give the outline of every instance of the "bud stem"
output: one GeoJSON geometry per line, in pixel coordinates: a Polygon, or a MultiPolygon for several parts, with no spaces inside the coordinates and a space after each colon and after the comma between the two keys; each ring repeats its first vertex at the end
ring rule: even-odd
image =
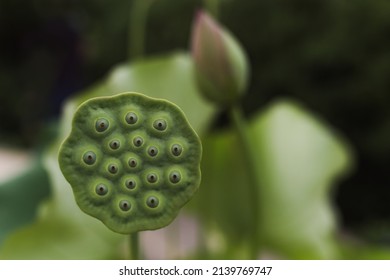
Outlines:
{"type": "Polygon", "coordinates": [[[216,19],[220,18],[219,17],[219,8],[220,0],[203,0],[204,5],[207,9],[210,14],[216,19]]]}
{"type": "Polygon", "coordinates": [[[243,154],[248,172],[249,178],[250,205],[252,206],[252,223],[253,227],[252,236],[251,257],[251,259],[257,259],[258,253],[260,249],[260,243],[259,245],[260,235],[259,224],[260,220],[259,215],[259,196],[260,182],[256,168],[256,162],[254,157],[255,153],[253,151],[250,134],[247,128],[247,124],[243,115],[241,107],[238,105],[233,105],[230,109],[230,116],[238,137],[238,139],[241,145],[243,154]]]}

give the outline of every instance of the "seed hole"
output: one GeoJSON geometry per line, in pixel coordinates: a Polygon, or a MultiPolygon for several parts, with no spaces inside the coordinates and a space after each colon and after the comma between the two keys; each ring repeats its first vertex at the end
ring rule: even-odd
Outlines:
{"type": "Polygon", "coordinates": [[[133,168],[137,166],[137,160],[134,158],[130,158],[128,162],[129,166],[133,168]]]}
{"type": "Polygon", "coordinates": [[[109,145],[111,149],[115,150],[119,148],[120,147],[120,143],[119,140],[112,140],[109,145]]]}
{"type": "Polygon", "coordinates": [[[148,197],[146,202],[147,206],[149,206],[151,208],[156,208],[159,204],[159,200],[158,198],[154,196],[149,196],[151,197],[148,197]]]}
{"type": "Polygon", "coordinates": [[[149,155],[153,157],[157,155],[158,153],[158,149],[156,147],[152,146],[150,148],[149,146],[148,153],[149,155]]]}
{"type": "Polygon", "coordinates": [[[89,151],[85,153],[83,157],[83,160],[86,164],[91,165],[95,163],[96,159],[96,154],[94,152],[90,151],[89,151]]]}
{"type": "Polygon", "coordinates": [[[156,182],[158,178],[156,174],[155,173],[151,173],[147,175],[147,181],[151,183],[155,183],[156,182]]]}
{"type": "Polygon", "coordinates": [[[119,204],[121,210],[126,211],[130,210],[131,206],[130,202],[126,200],[121,200],[119,204]]]}
{"type": "Polygon", "coordinates": [[[134,112],[130,112],[126,114],[125,118],[127,123],[129,124],[133,124],[137,123],[138,119],[138,117],[134,112]]]}
{"type": "Polygon", "coordinates": [[[104,118],[101,118],[96,121],[95,127],[98,132],[102,132],[106,130],[109,126],[109,122],[108,120],[104,118]]]}
{"type": "Polygon", "coordinates": [[[178,183],[181,179],[181,175],[178,171],[174,171],[172,172],[171,172],[169,177],[171,182],[174,183],[178,183]]]}
{"type": "Polygon", "coordinates": [[[138,147],[142,146],[143,142],[143,139],[140,137],[135,137],[133,140],[133,144],[137,147],[138,147]]]}
{"type": "Polygon", "coordinates": [[[182,146],[178,144],[174,144],[173,146],[172,144],[171,151],[174,156],[180,156],[182,152],[182,146]]]}
{"type": "Polygon", "coordinates": [[[125,186],[129,189],[134,189],[136,186],[136,181],[132,179],[128,179],[125,184],[127,185],[125,186]]]}
{"type": "Polygon", "coordinates": [[[110,164],[108,167],[108,171],[113,174],[116,174],[118,171],[118,167],[114,164],[110,164]]]}
{"type": "Polygon", "coordinates": [[[108,190],[107,186],[106,186],[103,184],[98,184],[95,189],[96,193],[101,196],[103,196],[107,194],[108,192],[108,190]]]}
{"type": "Polygon", "coordinates": [[[164,131],[167,127],[167,125],[166,121],[162,119],[157,119],[159,120],[155,120],[153,124],[153,127],[158,130],[160,131],[164,131]]]}

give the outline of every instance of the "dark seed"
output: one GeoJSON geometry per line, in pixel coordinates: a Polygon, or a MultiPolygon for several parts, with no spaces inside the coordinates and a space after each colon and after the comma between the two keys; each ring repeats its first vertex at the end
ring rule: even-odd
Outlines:
{"type": "Polygon", "coordinates": [[[155,173],[151,173],[147,175],[147,181],[151,183],[155,183],[156,182],[158,178],[156,174],[155,173]]]}
{"type": "Polygon", "coordinates": [[[137,138],[136,136],[133,140],[133,144],[137,147],[138,147],[142,146],[143,142],[143,139],[142,138],[138,136],[137,138]]]}
{"type": "Polygon", "coordinates": [[[109,125],[109,121],[107,119],[103,118],[96,120],[96,122],[95,127],[98,132],[102,132],[108,129],[109,125]]]}
{"type": "Polygon", "coordinates": [[[108,171],[113,174],[116,174],[118,171],[118,167],[114,164],[110,164],[108,167],[108,171]]]}
{"type": "Polygon", "coordinates": [[[133,124],[137,123],[138,119],[138,117],[135,113],[131,112],[130,112],[128,113],[127,113],[125,118],[127,123],[129,124],[133,124]]]}
{"type": "Polygon", "coordinates": [[[152,146],[148,149],[148,154],[153,157],[157,155],[158,153],[158,149],[156,147],[152,146]]]}
{"type": "Polygon", "coordinates": [[[112,140],[109,145],[111,149],[115,150],[119,148],[120,147],[120,143],[119,140],[112,140]]]}
{"type": "Polygon", "coordinates": [[[126,211],[130,210],[131,206],[130,202],[126,200],[121,200],[119,204],[119,205],[121,209],[121,210],[126,211]]]}
{"type": "Polygon", "coordinates": [[[94,152],[90,151],[86,152],[83,156],[83,160],[86,164],[91,165],[95,163],[96,159],[96,154],[94,152]]]}
{"type": "Polygon", "coordinates": [[[97,194],[102,196],[108,193],[108,189],[107,186],[106,186],[103,184],[98,184],[95,189],[95,190],[97,194]]]}
{"type": "Polygon", "coordinates": [[[134,189],[136,186],[136,181],[132,179],[130,179],[126,180],[126,184],[125,182],[127,188],[130,189],[134,189]]]}
{"type": "Polygon", "coordinates": [[[152,208],[156,208],[159,204],[159,200],[158,198],[154,196],[149,196],[151,197],[148,197],[146,202],[149,207],[152,208]]]}
{"type": "Polygon", "coordinates": [[[174,144],[173,146],[172,144],[171,151],[174,156],[180,156],[180,155],[182,152],[182,146],[178,144],[174,144]]]}
{"type": "Polygon", "coordinates": [[[159,120],[155,120],[153,124],[153,127],[158,130],[160,131],[164,131],[167,127],[167,125],[166,121],[162,119],[157,119],[159,120]]]}
{"type": "Polygon", "coordinates": [[[172,183],[178,183],[181,179],[181,175],[178,171],[174,171],[170,173],[169,178],[172,183]]]}
{"type": "Polygon", "coordinates": [[[129,166],[133,168],[137,166],[137,160],[134,158],[130,158],[128,162],[129,166]]]}

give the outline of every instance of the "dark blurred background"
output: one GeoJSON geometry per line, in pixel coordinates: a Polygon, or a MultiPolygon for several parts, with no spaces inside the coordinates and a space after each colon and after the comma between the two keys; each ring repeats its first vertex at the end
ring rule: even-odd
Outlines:
{"type": "MultiPolygon", "coordinates": [[[[388,171],[390,154],[390,1],[384,0],[317,0],[220,0],[218,18],[242,43],[250,59],[252,71],[249,93],[244,99],[244,108],[248,116],[278,97],[285,96],[297,99],[341,132],[352,145],[356,153],[356,164],[354,172],[342,181],[334,194],[341,220],[342,227],[370,241],[386,244],[390,244],[390,237],[387,232],[390,218],[390,176],[388,171]]],[[[129,50],[134,43],[131,32],[135,32],[129,16],[136,1],[120,0],[113,1],[95,0],[0,0],[0,127],[1,143],[24,148],[32,148],[39,144],[46,124],[59,116],[62,102],[72,94],[92,84],[101,78],[117,63],[132,58],[129,50]]],[[[194,14],[206,1],[152,1],[148,0],[151,4],[146,22],[145,39],[142,51],[144,55],[154,55],[179,49],[188,50],[191,26],[194,14]]],[[[224,124],[223,112],[216,126],[224,124]]]]}

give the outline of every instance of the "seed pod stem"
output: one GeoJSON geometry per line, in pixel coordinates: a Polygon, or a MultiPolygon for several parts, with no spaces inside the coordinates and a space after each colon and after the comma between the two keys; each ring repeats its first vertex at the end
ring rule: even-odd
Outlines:
{"type": "Polygon", "coordinates": [[[134,233],[129,235],[129,242],[130,248],[129,246],[130,259],[133,260],[139,260],[139,233],[137,232],[134,233]]]}

